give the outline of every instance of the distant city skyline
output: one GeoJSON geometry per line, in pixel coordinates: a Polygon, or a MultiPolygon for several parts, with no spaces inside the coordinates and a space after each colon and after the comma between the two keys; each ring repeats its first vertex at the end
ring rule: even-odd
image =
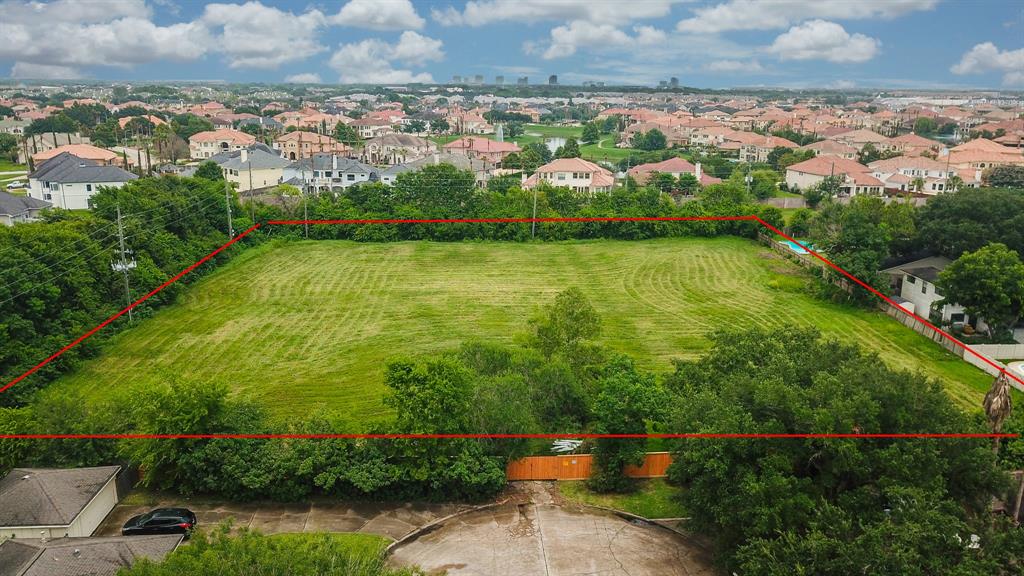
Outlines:
{"type": "Polygon", "coordinates": [[[400,84],[413,82],[451,83],[456,75],[466,83],[494,84],[499,76],[505,85],[546,85],[554,75],[560,85],[592,84],[657,86],[662,82],[702,88],[757,87],[799,88],[1024,89],[1024,4],[987,0],[964,2],[929,0],[798,1],[708,0],[684,3],[673,0],[633,0],[626,10],[621,2],[595,1],[576,3],[553,0],[499,0],[412,2],[405,0],[356,0],[302,4],[277,0],[206,4],[168,0],[117,0],[33,2],[2,0],[0,74],[17,79],[80,79],[138,81],[189,78],[193,81],[400,84]]]}

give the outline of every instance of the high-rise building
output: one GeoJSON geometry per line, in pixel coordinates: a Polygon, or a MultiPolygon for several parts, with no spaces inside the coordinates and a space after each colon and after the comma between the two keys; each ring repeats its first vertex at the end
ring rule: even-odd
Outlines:
{"type": "Polygon", "coordinates": [[[458,75],[453,75],[453,77],[452,81],[454,84],[458,84],[462,83],[462,76],[458,75]]]}
{"type": "Polygon", "coordinates": [[[482,74],[478,74],[474,76],[474,84],[478,85],[482,85],[483,84],[484,78],[482,74]]]}
{"type": "Polygon", "coordinates": [[[519,77],[517,80],[517,85],[522,86],[524,86],[528,85],[528,77],[524,76],[525,77],[519,77]]]}
{"type": "Polygon", "coordinates": [[[679,86],[679,81],[677,77],[671,77],[669,83],[670,87],[673,88],[678,88],[679,86]]]}
{"type": "Polygon", "coordinates": [[[665,88],[668,86],[668,82],[665,80],[661,80],[658,85],[660,89],[661,88],[665,88]]]}
{"type": "Polygon", "coordinates": [[[498,86],[503,86],[504,82],[504,76],[499,75],[495,77],[495,84],[498,86]]]}
{"type": "Polygon", "coordinates": [[[549,76],[548,83],[550,85],[558,85],[558,80],[557,75],[553,75],[555,74],[549,76]]]}

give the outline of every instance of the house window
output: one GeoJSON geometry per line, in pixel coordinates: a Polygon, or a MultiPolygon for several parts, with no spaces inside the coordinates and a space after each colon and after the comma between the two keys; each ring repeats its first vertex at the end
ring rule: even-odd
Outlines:
{"type": "Polygon", "coordinates": [[[928,283],[926,282],[922,282],[921,289],[922,294],[927,294],[928,283]]]}
{"type": "Polygon", "coordinates": [[[965,313],[955,313],[950,315],[950,322],[954,324],[963,323],[965,320],[965,313]]]}
{"type": "Polygon", "coordinates": [[[49,201],[52,200],[52,194],[48,193],[44,193],[43,195],[45,200],[49,201]]]}
{"type": "Polygon", "coordinates": [[[87,192],[91,192],[93,188],[92,185],[93,184],[86,184],[86,190],[87,192]]]}
{"type": "Polygon", "coordinates": [[[351,181],[355,181],[355,175],[353,174],[348,174],[347,176],[347,180],[351,182],[351,181]]]}
{"type": "Polygon", "coordinates": [[[906,274],[905,278],[908,283],[912,284],[916,284],[916,278],[912,276],[906,274]]]}
{"type": "Polygon", "coordinates": [[[560,173],[562,172],[558,173],[557,174],[557,180],[565,180],[566,178],[566,173],[560,173]]]}
{"type": "Polygon", "coordinates": [[[326,171],[324,176],[329,178],[333,176],[333,172],[331,171],[326,171]]]}

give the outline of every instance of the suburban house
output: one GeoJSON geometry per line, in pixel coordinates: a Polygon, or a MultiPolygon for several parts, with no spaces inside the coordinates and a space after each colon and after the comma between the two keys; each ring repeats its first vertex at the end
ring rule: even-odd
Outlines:
{"type": "Polygon", "coordinates": [[[351,152],[352,148],[328,135],[305,131],[297,130],[282,135],[275,139],[273,146],[284,158],[294,161],[301,158],[308,158],[315,154],[323,154],[327,153],[344,155],[351,152]]]}
{"type": "Polygon", "coordinates": [[[238,150],[221,153],[209,159],[214,162],[222,169],[226,180],[237,185],[237,191],[243,192],[275,186],[283,181],[283,171],[291,162],[277,155],[274,150],[262,144],[257,144],[252,146],[238,150]]]}
{"type": "Polygon", "coordinates": [[[494,165],[486,160],[481,158],[471,157],[465,154],[457,152],[443,152],[441,153],[434,153],[411,162],[396,165],[387,169],[380,174],[381,181],[388,185],[393,185],[400,173],[417,171],[428,165],[449,164],[461,170],[471,171],[474,175],[476,184],[483,188],[494,172],[494,165]]]}
{"type": "Polygon", "coordinates": [[[35,155],[64,145],[81,144],[90,144],[91,140],[87,137],[77,133],[53,133],[37,134],[26,137],[25,141],[22,146],[18,146],[18,163],[23,164],[28,163],[30,158],[35,155]]]}
{"type": "Polygon", "coordinates": [[[138,119],[147,121],[154,125],[154,126],[167,125],[167,122],[160,118],[154,115],[145,115],[141,116],[129,116],[118,119],[119,126],[122,130],[133,120],[138,119]]]}
{"type": "Polygon", "coordinates": [[[408,134],[393,133],[368,140],[364,143],[362,154],[362,161],[369,164],[390,166],[409,162],[437,152],[437,146],[430,140],[408,134]]]}
{"type": "Polygon", "coordinates": [[[820,183],[828,176],[841,176],[840,195],[849,196],[861,194],[881,194],[885,184],[871,174],[871,169],[854,161],[834,156],[818,156],[790,166],[786,169],[786,184],[790,190],[806,190],[820,183]]]}
{"type": "Polygon", "coordinates": [[[89,200],[101,186],[114,187],[121,187],[127,182],[139,177],[116,166],[101,165],[91,160],[81,158],[65,152],[47,161],[29,175],[29,186],[28,195],[35,199],[51,203],[55,207],[72,210],[89,208],[89,200]]]}
{"type": "Polygon", "coordinates": [[[561,158],[539,167],[534,174],[523,182],[524,189],[530,189],[543,182],[555,186],[565,186],[571,188],[575,193],[592,194],[600,192],[610,192],[614,184],[614,176],[610,171],[594,163],[578,158],[561,158]]]}
{"type": "Polygon", "coordinates": [[[42,539],[10,539],[0,543],[0,576],[114,576],[120,569],[132,566],[136,560],[143,558],[156,562],[162,560],[179,546],[183,539],[183,535],[150,535],[146,536],[42,539]]]}
{"type": "Polygon", "coordinates": [[[442,146],[445,152],[460,152],[472,158],[479,158],[493,164],[499,164],[508,154],[517,153],[522,150],[516,143],[502,142],[480,137],[463,137],[442,146]]]}
{"type": "Polygon", "coordinates": [[[936,284],[940,273],[953,261],[941,256],[935,256],[902,264],[882,271],[890,276],[892,291],[900,297],[894,299],[902,308],[921,317],[941,319],[940,324],[962,324],[969,321],[962,306],[952,303],[939,306],[939,302],[945,298],[938,292],[936,284]]]}
{"type": "Polygon", "coordinates": [[[639,184],[646,184],[652,175],[656,173],[669,174],[676,178],[684,174],[694,175],[701,185],[720,183],[721,180],[703,173],[700,162],[695,165],[679,157],[675,157],[659,162],[642,164],[629,169],[627,175],[631,177],[639,184]]]}
{"type": "Polygon", "coordinates": [[[252,118],[244,118],[238,121],[237,125],[239,129],[245,126],[255,126],[265,131],[279,131],[284,130],[283,124],[271,117],[256,117],[252,118]]]}
{"type": "Polygon", "coordinates": [[[55,147],[32,155],[32,159],[36,167],[61,154],[68,153],[80,158],[92,161],[98,164],[109,165],[120,163],[121,157],[115,152],[88,144],[72,144],[55,147]]]}
{"type": "Polygon", "coordinates": [[[92,534],[118,502],[116,479],[121,466],[63,469],[44,469],[16,468],[0,481],[0,538],[46,538],[86,537],[92,534]]]}
{"type": "Polygon", "coordinates": [[[189,138],[190,157],[194,159],[207,159],[219,153],[233,150],[237,150],[255,143],[255,137],[246,133],[231,129],[216,129],[218,130],[199,132],[189,138]]]}
{"type": "Polygon", "coordinates": [[[4,133],[18,135],[22,135],[24,131],[31,123],[30,121],[11,118],[0,119],[0,133],[4,133]]]}
{"type": "Polygon", "coordinates": [[[29,222],[37,219],[41,211],[52,206],[49,202],[41,200],[28,196],[16,196],[0,190],[0,225],[12,226],[17,223],[25,222],[29,222]]]}
{"type": "Polygon", "coordinates": [[[817,156],[833,156],[856,161],[859,150],[851,145],[841,142],[830,140],[821,140],[821,141],[809,144],[798,148],[799,151],[805,151],[809,150],[814,151],[817,156]]]}
{"type": "Polygon", "coordinates": [[[858,129],[845,132],[831,138],[832,139],[854,147],[858,150],[862,150],[868,144],[872,144],[879,153],[891,149],[892,145],[889,138],[867,129],[858,129]]]}
{"type": "Polygon", "coordinates": [[[873,162],[868,165],[871,170],[873,176],[884,182],[886,190],[897,191],[912,191],[930,195],[934,195],[947,191],[947,179],[957,174],[955,170],[947,168],[946,164],[923,156],[899,156],[892,158],[873,162]]]}
{"type": "Polygon", "coordinates": [[[360,137],[364,139],[369,139],[393,133],[392,123],[386,118],[364,118],[352,121],[349,125],[356,130],[360,137]]]}
{"type": "Polygon", "coordinates": [[[324,192],[339,192],[352,185],[379,180],[379,170],[353,159],[332,154],[318,154],[290,163],[283,171],[284,182],[303,189],[324,192]]]}
{"type": "Polygon", "coordinates": [[[1021,149],[1008,147],[984,138],[979,138],[959,145],[949,150],[948,155],[939,157],[940,161],[945,162],[957,169],[983,170],[994,166],[1005,165],[1024,165],[1024,154],[1021,149]]]}
{"type": "Polygon", "coordinates": [[[767,162],[768,156],[775,148],[780,147],[791,149],[797,148],[797,144],[787,139],[775,136],[765,136],[750,132],[736,132],[729,139],[739,142],[739,158],[741,162],[756,163],[762,163],[767,162]]]}

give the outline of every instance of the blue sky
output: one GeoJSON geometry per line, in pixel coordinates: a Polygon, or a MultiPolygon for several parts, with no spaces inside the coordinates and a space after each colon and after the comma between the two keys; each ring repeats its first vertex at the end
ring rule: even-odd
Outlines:
{"type": "Polygon", "coordinates": [[[507,82],[525,74],[535,84],[556,73],[564,84],[596,79],[611,83],[652,84],[675,75],[683,85],[702,87],[769,86],[795,87],[1024,88],[1024,2],[1013,0],[710,0],[694,1],[656,0],[454,0],[345,0],[304,3],[273,0],[210,4],[185,0],[59,0],[48,2],[0,1],[0,75],[40,79],[89,78],[116,80],[223,80],[228,81],[358,83],[446,82],[454,75],[504,75],[507,82]]]}

